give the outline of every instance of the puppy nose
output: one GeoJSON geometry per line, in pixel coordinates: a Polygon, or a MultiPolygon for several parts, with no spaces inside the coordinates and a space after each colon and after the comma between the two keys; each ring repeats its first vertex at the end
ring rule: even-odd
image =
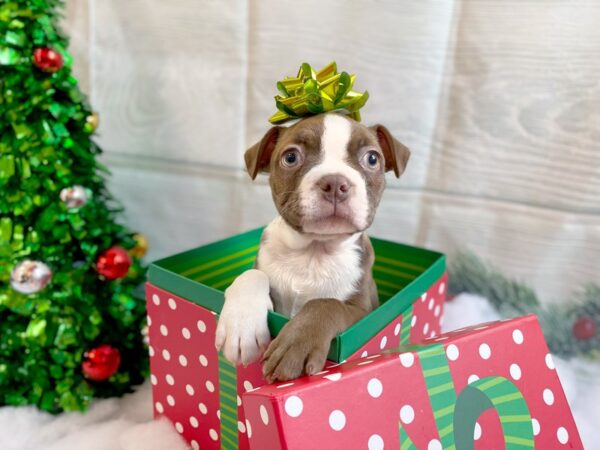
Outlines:
{"type": "Polygon", "coordinates": [[[349,192],[351,188],[351,184],[348,179],[341,175],[326,175],[319,180],[317,184],[321,190],[322,195],[325,200],[332,203],[336,202],[340,203],[345,201],[349,196],[349,192]]]}

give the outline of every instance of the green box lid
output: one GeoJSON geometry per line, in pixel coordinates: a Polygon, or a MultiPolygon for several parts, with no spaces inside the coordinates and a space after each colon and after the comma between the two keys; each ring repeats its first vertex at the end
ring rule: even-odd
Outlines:
{"type": "MultiPolygon", "coordinates": [[[[380,306],[355,324],[334,338],[328,356],[331,361],[341,362],[356,351],[393,320],[409,308],[445,271],[445,256],[438,252],[375,238],[371,238],[375,254],[373,273],[380,299],[380,306]]],[[[253,266],[256,256],[263,227],[156,261],[149,266],[149,281],[156,286],[219,314],[224,302],[224,291],[238,275],[253,266]]],[[[268,323],[272,336],[276,336],[289,319],[276,312],[269,312],[268,323]]]]}

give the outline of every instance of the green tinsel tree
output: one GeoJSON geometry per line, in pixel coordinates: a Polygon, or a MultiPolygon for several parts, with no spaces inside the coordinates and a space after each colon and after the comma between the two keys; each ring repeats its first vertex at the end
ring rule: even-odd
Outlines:
{"type": "Polygon", "coordinates": [[[120,209],[105,188],[106,169],[97,161],[100,151],[91,138],[98,121],[88,106],[71,72],[71,58],[66,50],[68,42],[58,29],[60,0],[1,0],[0,5],[0,406],[34,404],[47,411],[83,410],[91,398],[124,394],[143,380],[147,370],[147,353],[141,332],[145,323],[145,305],[138,291],[145,278],[139,259],[128,255],[141,253],[138,243],[127,229],[114,221],[120,209]]]}
{"type": "Polygon", "coordinates": [[[538,316],[550,349],[553,353],[565,358],[576,356],[583,356],[596,359],[600,358],[600,286],[590,284],[575,292],[571,301],[547,305],[541,304],[533,290],[525,284],[508,278],[495,269],[489,267],[475,255],[468,253],[458,254],[450,266],[449,293],[455,295],[464,292],[477,294],[488,299],[502,317],[514,317],[532,313],[538,316]]]}

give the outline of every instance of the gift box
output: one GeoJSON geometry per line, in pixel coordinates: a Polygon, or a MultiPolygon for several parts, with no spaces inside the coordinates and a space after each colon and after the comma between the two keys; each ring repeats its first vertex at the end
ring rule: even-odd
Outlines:
{"type": "MultiPolygon", "coordinates": [[[[150,265],[146,292],[147,300],[151,378],[155,416],[167,416],[193,448],[211,449],[224,448],[248,448],[248,438],[251,434],[251,426],[246,420],[241,395],[266,383],[262,376],[260,364],[233,367],[215,349],[214,342],[217,320],[224,301],[223,292],[240,273],[253,267],[262,230],[258,229],[161,260],[150,265]]],[[[445,257],[437,252],[372,238],[375,255],[374,276],[380,296],[380,307],[332,340],[327,367],[400,346],[400,342],[417,342],[439,334],[446,286],[445,257]]],[[[275,337],[289,319],[273,311],[267,316],[271,335],[275,337]]]]}
{"type": "Polygon", "coordinates": [[[461,449],[583,449],[582,444],[569,407],[539,325],[534,315],[516,319],[492,323],[455,331],[416,345],[402,347],[400,352],[388,352],[339,365],[318,376],[304,377],[291,383],[267,385],[243,395],[251,450],[296,450],[310,448],[335,449],[461,449]]]}

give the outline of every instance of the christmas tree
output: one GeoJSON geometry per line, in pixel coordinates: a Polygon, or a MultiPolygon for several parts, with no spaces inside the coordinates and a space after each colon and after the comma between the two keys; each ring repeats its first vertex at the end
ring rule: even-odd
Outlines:
{"type": "Polygon", "coordinates": [[[144,281],[144,271],[138,259],[144,252],[144,236],[134,236],[115,220],[120,208],[106,190],[104,177],[108,171],[96,160],[101,152],[91,138],[98,124],[98,116],[90,110],[71,72],[71,58],[67,51],[67,40],[57,28],[61,0],[3,0],[0,4],[0,405],[34,404],[47,411],[83,410],[92,397],[119,395],[131,390],[131,386],[142,381],[147,369],[147,354],[142,333],[145,322],[145,307],[138,290],[144,281]]]}

